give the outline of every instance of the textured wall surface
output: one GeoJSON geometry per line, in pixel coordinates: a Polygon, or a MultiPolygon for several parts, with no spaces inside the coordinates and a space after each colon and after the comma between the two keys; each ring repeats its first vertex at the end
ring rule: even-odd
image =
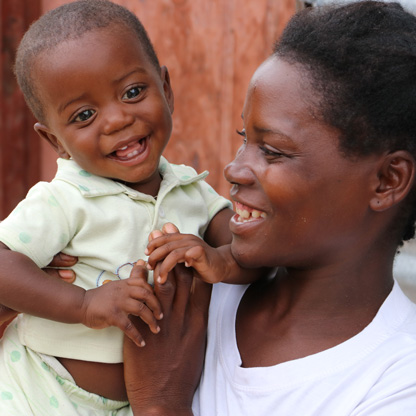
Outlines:
{"type": "Polygon", "coordinates": [[[27,0],[22,1],[10,0],[0,0],[0,47],[1,52],[0,59],[0,201],[0,219],[5,217],[25,195],[29,187],[39,180],[40,174],[40,143],[33,129],[34,120],[27,109],[14,77],[12,70],[15,55],[15,51],[22,36],[29,23],[40,14],[40,2],[27,0]]]}

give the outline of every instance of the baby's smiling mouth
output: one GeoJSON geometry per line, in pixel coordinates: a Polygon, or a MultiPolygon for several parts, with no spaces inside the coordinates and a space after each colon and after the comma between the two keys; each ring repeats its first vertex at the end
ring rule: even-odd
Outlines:
{"type": "Polygon", "coordinates": [[[237,222],[247,222],[257,220],[260,218],[264,218],[263,219],[267,217],[267,213],[252,208],[242,204],[238,202],[235,202],[235,211],[237,215],[237,219],[236,217],[237,222]]]}
{"type": "Polygon", "coordinates": [[[146,141],[147,137],[143,137],[145,138],[135,140],[120,148],[112,152],[109,156],[111,158],[120,160],[125,161],[135,157],[143,152],[146,148],[146,141]]]}

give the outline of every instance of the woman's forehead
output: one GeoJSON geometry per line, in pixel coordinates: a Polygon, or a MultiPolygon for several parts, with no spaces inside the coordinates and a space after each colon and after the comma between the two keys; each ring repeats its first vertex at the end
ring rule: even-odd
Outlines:
{"type": "Polygon", "coordinates": [[[253,76],[249,85],[243,113],[244,119],[247,115],[247,112],[252,112],[261,117],[268,119],[270,123],[274,119],[284,117],[296,119],[300,118],[316,119],[316,114],[318,110],[317,103],[315,110],[313,107],[317,100],[317,93],[311,88],[304,70],[297,65],[291,64],[280,58],[273,56],[265,61],[257,70],[253,76]]]}

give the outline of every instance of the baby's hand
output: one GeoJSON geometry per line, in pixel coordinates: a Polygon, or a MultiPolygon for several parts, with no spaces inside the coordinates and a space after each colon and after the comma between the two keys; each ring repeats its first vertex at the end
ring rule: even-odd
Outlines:
{"type": "Polygon", "coordinates": [[[208,283],[215,283],[221,281],[224,275],[226,266],[226,259],[222,256],[221,249],[216,249],[210,246],[200,238],[191,234],[183,234],[179,233],[173,224],[165,224],[162,231],[156,230],[151,233],[149,237],[149,243],[144,254],[149,255],[148,262],[148,268],[155,270],[154,275],[158,283],[165,283],[169,272],[179,263],[184,263],[186,267],[192,267],[194,270],[194,276],[199,278],[208,283]]]}
{"type": "Polygon", "coordinates": [[[142,336],[130,320],[129,315],[138,316],[147,324],[153,333],[158,333],[160,329],[156,320],[160,320],[163,316],[160,304],[158,300],[154,294],[153,289],[147,282],[147,272],[144,261],[139,260],[133,268],[130,277],[122,280],[109,282],[95,289],[87,290],[85,293],[84,302],[82,306],[84,319],[82,323],[87,326],[94,329],[101,329],[111,326],[115,326],[119,328],[138,346],[144,346],[145,342],[142,336]]]}

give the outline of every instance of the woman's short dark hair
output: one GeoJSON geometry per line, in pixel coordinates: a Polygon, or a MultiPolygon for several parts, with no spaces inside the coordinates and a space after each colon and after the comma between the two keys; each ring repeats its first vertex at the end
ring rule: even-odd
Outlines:
{"type": "MultiPolygon", "coordinates": [[[[339,142],[340,150],[348,157],[361,156],[389,151],[406,150],[416,159],[416,17],[404,11],[398,3],[385,3],[377,1],[364,1],[342,6],[327,6],[304,9],[293,17],[274,48],[274,54],[289,62],[300,66],[317,96],[319,116],[326,122],[340,130],[339,142]]],[[[403,241],[412,238],[415,233],[414,191],[408,197],[409,203],[403,213],[403,241]]]]}

